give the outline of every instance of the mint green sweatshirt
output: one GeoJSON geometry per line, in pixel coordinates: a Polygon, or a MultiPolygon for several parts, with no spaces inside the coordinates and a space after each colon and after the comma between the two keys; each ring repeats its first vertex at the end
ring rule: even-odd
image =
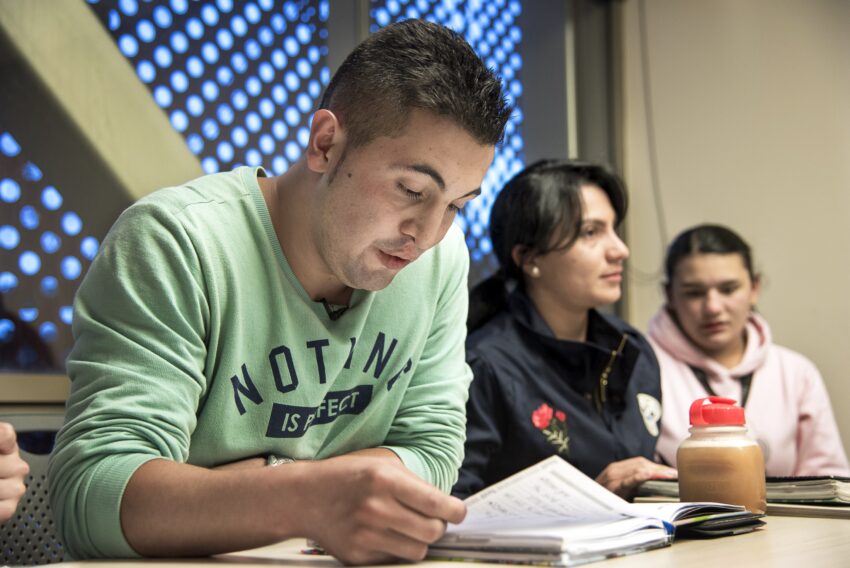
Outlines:
{"type": "Polygon", "coordinates": [[[326,458],[369,447],[389,447],[415,474],[448,492],[456,479],[465,435],[465,405],[471,374],[464,361],[468,257],[461,231],[454,226],[443,241],[403,270],[380,292],[354,291],[349,309],[336,321],[331,320],[321,303],[312,302],[294,275],[281,250],[256,178],[263,170],[244,167],[155,192],[128,208],[115,223],[78,291],[74,307],[74,346],[66,365],[72,382],[65,423],[59,434],[49,467],[50,499],[67,552],[74,558],[136,556],[122,534],[119,513],[123,490],[138,466],[158,457],[207,467],[269,453],[305,460],[326,458]]]}

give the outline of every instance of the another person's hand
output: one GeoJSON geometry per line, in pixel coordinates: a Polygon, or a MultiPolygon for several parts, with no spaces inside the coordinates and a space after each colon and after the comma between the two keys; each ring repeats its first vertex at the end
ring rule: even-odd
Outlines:
{"type": "Polygon", "coordinates": [[[401,559],[414,561],[423,560],[428,546],[444,534],[447,522],[460,523],[467,512],[462,500],[447,495],[419,478],[399,463],[370,456],[346,455],[310,464],[313,490],[302,496],[299,509],[305,529],[305,536],[321,545],[327,552],[346,564],[371,564],[401,559]]]}
{"type": "Polygon", "coordinates": [[[676,469],[653,462],[643,457],[635,457],[609,464],[597,477],[596,481],[614,493],[626,499],[633,498],[639,485],[643,482],[652,479],[676,479],[678,475],[676,469]]]}
{"type": "Polygon", "coordinates": [[[10,424],[0,422],[0,522],[4,522],[10,518],[16,510],[20,499],[26,491],[24,480],[29,471],[29,465],[20,457],[14,428],[10,424]]]}

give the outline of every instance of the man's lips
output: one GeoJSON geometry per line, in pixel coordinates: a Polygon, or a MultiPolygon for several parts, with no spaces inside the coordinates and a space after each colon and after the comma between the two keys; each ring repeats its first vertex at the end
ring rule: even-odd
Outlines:
{"type": "Polygon", "coordinates": [[[378,248],[378,255],[382,263],[388,268],[395,270],[399,270],[414,261],[418,257],[414,255],[399,253],[388,253],[378,248]]]}

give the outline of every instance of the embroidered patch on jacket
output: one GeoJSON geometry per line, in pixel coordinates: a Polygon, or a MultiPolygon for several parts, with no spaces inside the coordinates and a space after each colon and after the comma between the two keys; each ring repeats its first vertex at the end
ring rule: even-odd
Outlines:
{"type": "Polygon", "coordinates": [[[542,403],[531,415],[532,424],[544,434],[549,442],[557,448],[558,453],[567,456],[569,453],[569,441],[568,430],[566,420],[567,418],[566,413],[560,410],[555,410],[546,403],[542,403]]]}
{"type": "Polygon", "coordinates": [[[659,436],[659,430],[658,423],[662,415],[661,404],[656,398],[648,394],[642,393],[637,393],[637,399],[639,407],[645,426],[650,434],[654,437],[659,436]]]}

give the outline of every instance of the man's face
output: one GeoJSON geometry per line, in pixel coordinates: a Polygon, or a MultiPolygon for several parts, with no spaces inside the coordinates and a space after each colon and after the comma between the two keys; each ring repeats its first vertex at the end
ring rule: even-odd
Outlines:
{"type": "Polygon", "coordinates": [[[425,111],[412,111],[406,130],[398,137],[379,137],[367,144],[354,149],[349,148],[335,154],[335,162],[329,163],[318,187],[316,215],[313,231],[318,253],[331,277],[354,289],[379,290],[387,287],[397,273],[444,237],[459,210],[480,192],[480,185],[493,158],[494,148],[480,143],[452,121],[425,111]]]}

